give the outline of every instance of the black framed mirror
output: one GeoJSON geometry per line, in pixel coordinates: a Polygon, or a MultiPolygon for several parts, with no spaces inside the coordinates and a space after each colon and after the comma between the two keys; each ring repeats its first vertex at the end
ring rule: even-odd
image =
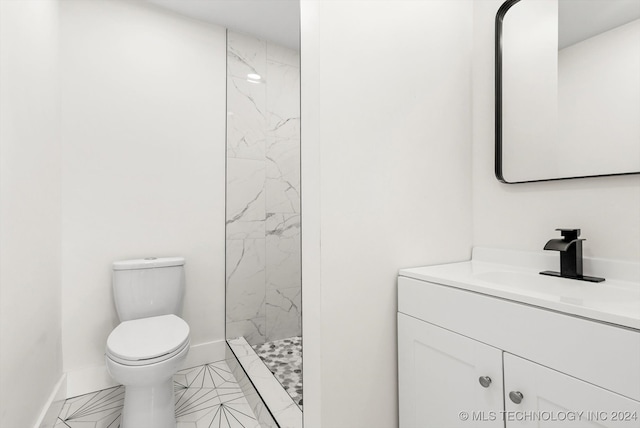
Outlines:
{"type": "Polygon", "coordinates": [[[498,180],[506,184],[619,175],[640,174],[640,58],[640,0],[506,0],[497,12],[495,23],[495,99],[495,175],[498,180]]]}

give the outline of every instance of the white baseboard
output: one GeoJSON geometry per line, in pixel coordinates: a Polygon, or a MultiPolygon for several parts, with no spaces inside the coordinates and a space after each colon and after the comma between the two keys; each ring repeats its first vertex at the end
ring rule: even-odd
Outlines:
{"type": "Polygon", "coordinates": [[[113,387],[119,385],[111,377],[108,372],[105,364],[102,365],[89,367],[82,369],[71,371],[67,373],[68,378],[67,385],[67,398],[75,397],[89,393],[113,387]]]}
{"type": "MultiPolygon", "coordinates": [[[[66,398],[69,398],[117,386],[108,373],[105,364],[67,372],[67,385],[66,398]]],[[[192,345],[181,369],[193,367],[225,359],[225,352],[226,340],[215,341],[192,345]]]]}
{"type": "Polygon", "coordinates": [[[57,421],[57,417],[62,409],[66,397],[67,381],[67,377],[64,373],[54,387],[50,396],[42,410],[42,411],[34,427],[35,428],[54,428],[57,421]]]}
{"type": "Polygon", "coordinates": [[[226,344],[226,340],[218,340],[195,345],[191,346],[189,353],[181,369],[203,365],[209,363],[225,360],[226,344]]]}

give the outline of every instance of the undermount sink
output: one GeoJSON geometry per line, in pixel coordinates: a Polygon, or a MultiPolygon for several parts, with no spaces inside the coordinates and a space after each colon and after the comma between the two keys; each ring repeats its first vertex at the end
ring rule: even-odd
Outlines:
{"type": "Polygon", "coordinates": [[[640,329],[640,265],[636,263],[585,258],[585,269],[594,275],[606,277],[606,281],[598,283],[587,282],[564,278],[540,275],[540,271],[553,269],[557,270],[557,258],[547,254],[478,248],[474,248],[473,257],[469,261],[401,270],[399,275],[410,277],[544,308],[599,321],[640,329]]]}

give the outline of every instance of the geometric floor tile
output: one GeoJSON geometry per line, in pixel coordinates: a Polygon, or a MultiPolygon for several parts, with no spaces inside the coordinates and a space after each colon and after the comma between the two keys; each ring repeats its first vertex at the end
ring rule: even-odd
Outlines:
{"type": "Polygon", "coordinates": [[[247,401],[225,361],[219,363],[209,364],[191,369],[184,370],[176,374],[174,380],[176,395],[176,416],[179,428],[224,427],[249,427],[253,428],[259,426],[247,401]]]}
{"type": "MultiPolygon", "coordinates": [[[[257,428],[259,425],[248,403],[225,361],[218,362],[180,371],[174,377],[174,387],[176,402],[176,410],[177,428],[257,428]]],[[[119,428],[124,398],[124,387],[120,386],[66,400],[54,428],[119,428]]]]}
{"type": "Polygon", "coordinates": [[[272,341],[259,345],[252,346],[256,353],[262,360],[285,390],[291,397],[296,404],[302,409],[303,405],[302,384],[302,338],[299,336],[272,341]]]}
{"type": "Polygon", "coordinates": [[[66,400],[58,418],[55,428],[64,427],[82,428],[86,427],[97,428],[114,428],[119,427],[120,417],[124,399],[124,387],[120,386],[73,398],[66,400]]]}

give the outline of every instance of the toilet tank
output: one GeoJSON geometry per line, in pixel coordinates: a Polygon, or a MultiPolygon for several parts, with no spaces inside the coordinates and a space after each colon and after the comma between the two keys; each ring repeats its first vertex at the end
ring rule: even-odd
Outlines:
{"type": "Polygon", "coordinates": [[[120,321],[124,321],[155,316],[173,314],[180,316],[182,311],[183,299],[185,287],[184,266],[185,260],[181,257],[172,257],[168,258],[153,258],[119,261],[113,263],[113,272],[112,281],[115,305],[120,321]]]}

